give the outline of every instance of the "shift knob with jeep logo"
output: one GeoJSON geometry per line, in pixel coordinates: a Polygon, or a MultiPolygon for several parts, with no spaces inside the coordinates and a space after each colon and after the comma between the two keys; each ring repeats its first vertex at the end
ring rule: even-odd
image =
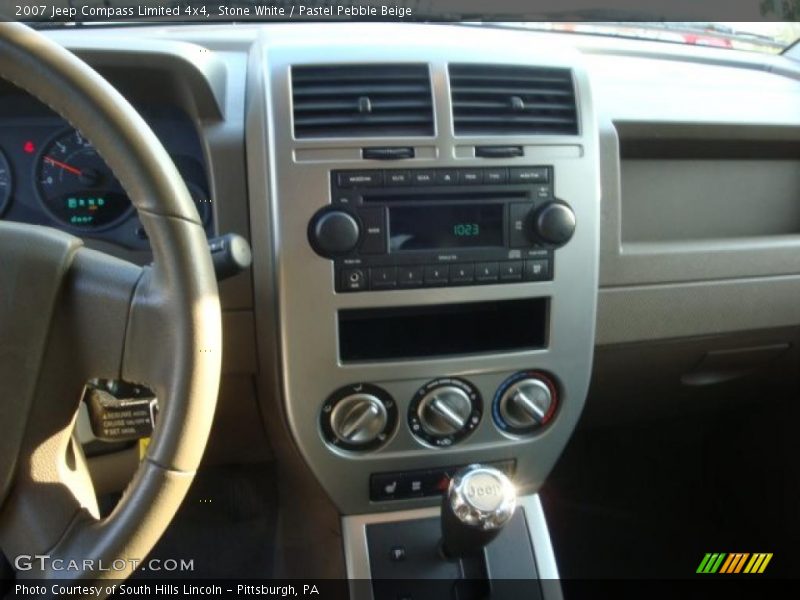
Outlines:
{"type": "Polygon", "coordinates": [[[506,475],[496,468],[477,464],[466,467],[455,474],[451,480],[447,492],[444,497],[441,514],[442,524],[442,550],[448,558],[459,558],[474,555],[495,538],[514,514],[517,496],[515,487],[506,475]]]}

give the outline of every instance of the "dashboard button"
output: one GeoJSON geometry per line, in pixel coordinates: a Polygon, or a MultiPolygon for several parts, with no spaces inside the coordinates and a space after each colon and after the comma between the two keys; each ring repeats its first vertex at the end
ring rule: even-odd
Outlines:
{"type": "Polygon", "coordinates": [[[366,279],[364,270],[360,269],[344,269],[341,273],[341,286],[344,291],[362,291],[366,289],[366,279]]]}
{"type": "Polygon", "coordinates": [[[508,178],[508,171],[504,168],[488,168],[483,170],[484,182],[486,184],[502,184],[507,182],[508,178]]]}
{"type": "Polygon", "coordinates": [[[373,187],[383,185],[383,173],[380,171],[349,171],[347,172],[339,173],[337,177],[339,187],[373,187]]]}
{"type": "Polygon", "coordinates": [[[426,286],[443,286],[448,284],[448,265],[428,265],[425,267],[424,280],[426,286]]]}
{"type": "Polygon", "coordinates": [[[398,267],[398,276],[397,278],[399,287],[417,287],[423,285],[423,278],[424,270],[423,266],[407,266],[403,267],[398,267]]]}
{"type": "Polygon", "coordinates": [[[482,283],[489,283],[498,281],[499,273],[499,267],[497,262],[490,262],[486,263],[477,263],[475,266],[475,281],[482,283]]]}
{"type": "Polygon", "coordinates": [[[529,216],[534,206],[529,203],[514,203],[510,205],[509,214],[509,243],[511,248],[527,247],[532,245],[527,234],[529,216]]]}
{"type": "Polygon", "coordinates": [[[411,172],[407,170],[388,170],[384,172],[384,179],[387,186],[406,186],[411,185],[411,172]]]}
{"type": "Polygon", "coordinates": [[[441,169],[436,171],[435,178],[437,185],[456,185],[458,181],[458,174],[456,170],[452,169],[441,169]]]}
{"type": "Polygon", "coordinates": [[[362,237],[362,242],[359,249],[362,254],[382,254],[386,253],[386,228],[383,208],[362,208],[358,213],[361,220],[363,228],[362,237]]]}
{"type": "Polygon", "coordinates": [[[518,167],[518,168],[509,168],[509,183],[547,183],[549,180],[549,171],[547,167],[518,167]]]}
{"type": "Polygon", "coordinates": [[[474,280],[474,273],[475,269],[473,264],[459,264],[450,266],[450,282],[453,284],[461,284],[472,283],[474,280]]]}
{"type": "Polygon", "coordinates": [[[435,182],[435,172],[432,170],[415,170],[411,172],[412,181],[413,185],[417,185],[421,186],[428,185],[433,185],[435,182]]]}
{"type": "Polygon", "coordinates": [[[501,281],[518,281],[522,279],[523,261],[508,261],[500,263],[499,276],[501,281]]]}
{"type": "Polygon", "coordinates": [[[394,267],[380,267],[370,269],[370,285],[371,289],[392,289],[396,287],[397,283],[397,269],[394,267]]]}
{"type": "Polygon", "coordinates": [[[483,171],[480,169],[475,169],[463,168],[458,170],[458,183],[464,185],[472,185],[481,184],[483,181],[483,171]]]}
{"type": "Polygon", "coordinates": [[[370,478],[370,500],[375,501],[394,499],[399,496],[401,491],[403,475],[400,473],[383,473],[379,474],[372,474],[370,478]]]}
{"type": "Polygon", "coordinates": [[[529,260],[525,262],[524,271],[524,279],[528,281],[543,281],[551,279],[550,270],[550,263],[548,259],[538,259],[536,260],[529,260]]]}

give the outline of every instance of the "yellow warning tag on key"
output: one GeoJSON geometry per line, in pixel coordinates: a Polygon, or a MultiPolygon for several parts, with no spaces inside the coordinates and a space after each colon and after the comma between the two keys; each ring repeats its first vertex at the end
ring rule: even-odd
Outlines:
{"type": "Polygon", "coordinates": [[[139,457],[140,461],[145,457],[151,438],[147,437],[145,438],[140,438],[138,441],[139,453],[139,457]]]}

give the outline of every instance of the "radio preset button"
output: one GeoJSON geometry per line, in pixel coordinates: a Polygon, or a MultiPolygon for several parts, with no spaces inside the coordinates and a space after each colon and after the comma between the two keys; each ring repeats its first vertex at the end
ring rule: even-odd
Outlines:
{"type": "Polygon", "coordinates": [[[547,167],[518,167],[509,169],[509,183],[547,183],[549,180],[549,171],[547,167]]]}
{"type": "Polygon", "coordinates": [[[453,284],[461,284],[472,283],[474,280],[474,274],[475,268],[474,264],[459,264],[450,266],[450,282],[453,284]]]}
{"type": "Polygon", "coordinates": [[[435,182],[435,172],[432,170],[416,170],[411,172],[412,182],[415,185],[433,185],[435,182]]]}
{"type": "Polygon", "coordinates": [[[386,251],[386,229],[383,208],[364,208],[359,211],[359,216],[363,224],[362,242],[359,249],[362,254],[384,254],[386,251]]]}
{"type": "Polygon", "coordinates": [[[457,171],[459,184],[468,185],[475,185],[483,183],[483,171],[480,169],[476,169],[462,168],[457,171]]]}
{"type": "Polygon", "coordinates": [[[443,170],[437,170],[435,176],[435,181],[437,185],[456,185],[458,181],[458,174],[456,170],[452,169],[446,169],[448,170],[441,169],[443,170]]]}
{"type": "Polygon", "coordinates": [[[551,279],[550,268],[550,262],[546,259],[539,259],[537,260],[529,260],[525,262],[524,271],[524,279],[528,281],[543,281],[551,279]]]}
{"type": "Polygon", "coordinates": [[[499,276],[501,281],[518,281],[522,279],[523,263],[522,261],[509,261],[500,263],[499,276]]]}
{"type": "Polygon", "coordinates": [[[406,170],[399,171],[392,170],[384,171],[384,179],[387,186],[407,186],[412,184],[411,172],[406,170]]]}
{"type": "Polygon", "coordinates": [[[440,286],[447,285],[448,281],[448,265],[428,265],[425,267],[424,278],[424,282],[426,286],[440,286]]]}
{"type": "Polygon", "coordinates": [[[475,266],[475,281],[482,283],[498,282],[499,272],[499,266],[497,262],[490,262],[486,263],[477,263],[475,266]]]}
{"type": "Polygon", "coordinates": [[[402,266],[398,268],[398,276],[397,278],[399,287],[417,287],[423,284],[424,266],[402,266]]]}
{"type": "Polygon", "coordinates": [[[392,289],[396,287],[397,283],[397,269],[394,267],[379,267],[370,269],[370,285],[371,289],[392,289]]]}
{"type": "Polygon", "coordinates": [[[337,182],[340,187],[373,187],[383,185],[383,175],[382,171],[374,171],[351,171],[339,173],[337,177],[337,182]]]}
{"type": "Polygon", "coordinates": [[[508,171],[504,168],[487,168],[483,170],[484,182],[486,184],[502,184],[507,182],[508,178],[508,171]]]}

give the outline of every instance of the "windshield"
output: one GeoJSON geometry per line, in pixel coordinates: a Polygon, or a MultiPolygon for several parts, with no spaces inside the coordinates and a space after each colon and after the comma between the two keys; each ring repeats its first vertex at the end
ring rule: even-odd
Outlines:
{"type": "Polygon", "coordinates": [[[496,25],[542,30],[631,38],[674,43],[770,53],[780,53],[800,38],[800,23],[794,22],[550,22],[531,22],[527,23],[505,23],[496,25]]]}

